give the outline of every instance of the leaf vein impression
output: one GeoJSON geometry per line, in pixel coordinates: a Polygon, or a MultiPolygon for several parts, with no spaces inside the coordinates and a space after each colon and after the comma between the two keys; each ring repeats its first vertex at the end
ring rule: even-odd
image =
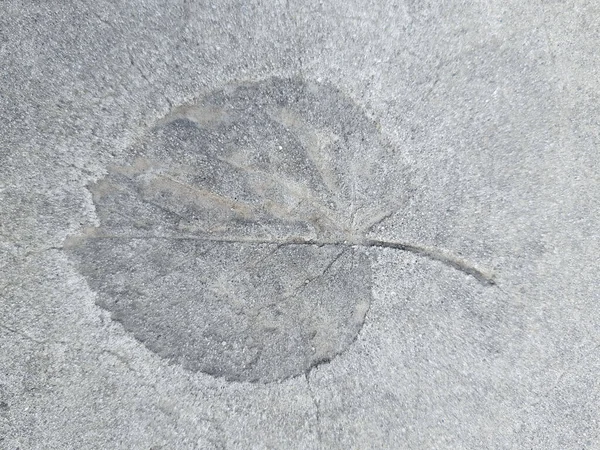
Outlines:
{"type": "Polygon", "coordinates": [[[150,240],[154,239],[171,240],[195,240],[205,242],[220,243],[270,245],[277,245],[278,247],[298,245],[333,246],[390,249],[398,250],[411,253],[440,263],[471,276],[484,285],[492,286],[496,284],[493,273],[476,267],[463,259],[449,253],[428,247],[403,242],[352,237],[345,239],[314,239],[299,237],[288,237],[284,239],[241,236],[133,236],[104,235],[88,235],[85,239],[111,239],[134,240],[150,240]]]}

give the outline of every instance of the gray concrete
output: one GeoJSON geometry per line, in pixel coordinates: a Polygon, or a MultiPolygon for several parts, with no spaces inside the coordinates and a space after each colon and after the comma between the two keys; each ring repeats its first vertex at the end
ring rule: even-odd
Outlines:
{"type": "Polygon", "coordinates": [[[595,2],[462,2],[236,2],[20,2],[6,0],[0,6],[0,449],[142,449],[352,448],[434,449],[600,449],[600,121],[600,5],[595,2]]]}

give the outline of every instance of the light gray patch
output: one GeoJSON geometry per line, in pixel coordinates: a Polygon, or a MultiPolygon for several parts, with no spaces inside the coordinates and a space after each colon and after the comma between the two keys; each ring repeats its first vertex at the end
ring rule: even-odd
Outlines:
{"type": "Polygon", "coordinates": [[[332,87],[298,80],[276,78],[257,83],[230,86],[207,95],[194,104],[177,108],[148,133],[142,145],[131,150],[129,158],[108,168],[108,175],[89,187],[101,226],[69,239],[65,247],[98,296],[98,304],[152,351],[191,370],[239,381],[269,382],[301,374],[343,352],[356,339],[371,302],[371,267],[363,248],[369,245],[363,236],[374,219],[389,211],[401,196],[383,186],[405,187],[405,176],[379,138],[376,127],[357,106],[332,87]]]}

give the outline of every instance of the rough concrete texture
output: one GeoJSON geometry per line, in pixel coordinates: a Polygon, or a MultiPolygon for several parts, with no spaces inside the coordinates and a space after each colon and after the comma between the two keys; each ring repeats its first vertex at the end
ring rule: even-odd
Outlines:
{"type": "Polygon", "coordinates": [[[0,10],[0,449],[245,449],[249,448],[600,449],[600,176],[600,4],[592,1],[296,2],[223,1],[25,2],[4,0],[0,10]]]}

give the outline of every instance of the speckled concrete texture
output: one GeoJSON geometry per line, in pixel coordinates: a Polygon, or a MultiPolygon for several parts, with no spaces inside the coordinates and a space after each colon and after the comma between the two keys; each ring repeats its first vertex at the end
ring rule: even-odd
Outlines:
{"type": "Polygon", "coordinates": [[[254,1],[4,1],[0,7],[0,449],[29,449],[591,449],[600,448],[600,124],[600,3],[589,1],[312,2],[254,1]]]}

